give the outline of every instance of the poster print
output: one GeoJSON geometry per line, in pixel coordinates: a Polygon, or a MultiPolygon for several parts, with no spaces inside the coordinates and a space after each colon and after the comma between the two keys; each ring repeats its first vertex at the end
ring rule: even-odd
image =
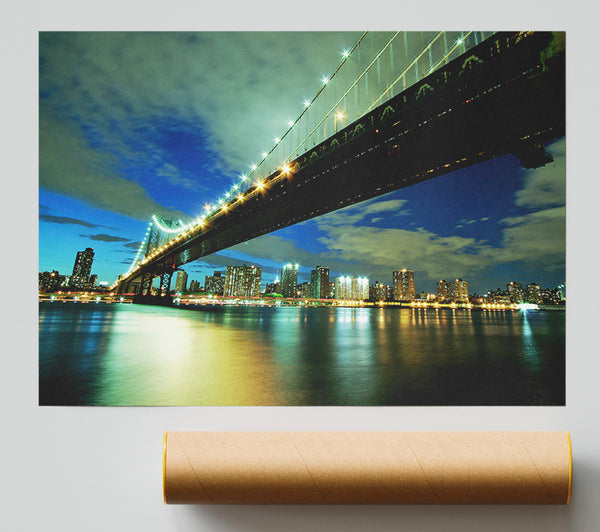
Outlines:
{"type": "Polygon", "coordinates": [[[560,32],[456,32],[203,33],[47,32],[39,33],[39,405],[563,405],[565,401],[565,34],[560,32]]]}

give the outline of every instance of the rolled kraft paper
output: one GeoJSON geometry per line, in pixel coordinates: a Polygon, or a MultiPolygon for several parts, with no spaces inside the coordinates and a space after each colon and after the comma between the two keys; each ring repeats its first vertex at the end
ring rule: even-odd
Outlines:
{"type": "Polygon", "coordinates": [[[569,504],[571,488],[571,455],[570,438],[568,432],[167,432],[164,439],[163,466],[164,495],[166,503],[195,504],[569,504]]]}

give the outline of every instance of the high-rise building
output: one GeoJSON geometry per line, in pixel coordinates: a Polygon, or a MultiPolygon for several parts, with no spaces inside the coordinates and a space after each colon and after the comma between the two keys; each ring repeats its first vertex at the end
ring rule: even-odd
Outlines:
{"type": "Polygon", "coordinates": [[[363,301],[369,299],[369,282],[368,278],[364,277],[360,277],[356,278],[352,277],[351,286],[351,295],[353,300],[363,301]]]}
{"type": "Polygon", "coordinates": [[[220,271],[214,271],[213,276],[205,276],[205,283],[204,288],[205,292],[215,295],[223,295],[224,289],[225,278],[220,271]]]}
{"type": "Polygon", "coordinates": [[[355,277],[344,276],[335,278],[335,299],[340,300],[356,300],[354,301],[367,300],[369,297],[369,283],[368,278],[364,277],[355,278],[355,277]]]}
{"type": "Polygon", "coordinates": [[[335,300],[351,300],[351,278],[348,276],[343,276],[335,278],[335,300]]]}
{"type": "Polygon", "coordinates": [[[542,304],[543,301],[542,296],[542,291],[541,286],[535,283],[531,283],[527,285],[525,292],[525,302],[533,304],[542,304]]]}
{"type": "Polygon", "coordinates": [[[393,300],[393,290],[391,286],[377,281],[375,283],[369,286],[369,299],[373,301],[389,301],[393,300]]]}
{"type": "Polygon", "coordinates": [[[81,288],[88,284],[94,256],[93,248],[87,248],[83,251],[77,252],[72,274],[71,279],[71,287],[76,288],[81,288]]]}
{"type": "Polygon", "coordinates": [[[495,290],[489,290],[486,298],[489,303],[501,304],[505,304],[507,305],[511,303],[510,297],[507,291],[504,291],[499,288],[495,290]]]}
{"type": "Polygon", "coordinates": [[[293,264],[289,263],[284,265],[281,271],[281,292],[284,297],[291,298],[297,297],[297,281],[299,264],[293,264]]]}
{"type": "Polygon", "coordinates": [[[452,290],[452,284],[445,280],[441,280],[437,282],[437,289],[436,293],[438,301],[442,302],[446,301],[450,301],[453,299],[452,290]]]}
{"type": "Polygon", "coordinates": [[[200,286],[199,281],[195,280],[193,280],[190,282],[190,286],[189,288],[190,292],[197,292],[200,290],[200,286]]]}
{"type": "Polygon", "coordinates": [[[453,281],[452,286],[452,298],[453,302],[464,303],[469,303],[468,285],[467,281],[459,278],[458,278],[453,281]]]}
{"type": "Polygon", "coordinates": [[[53,292],[57,290],[61,286],[65,279],[65,275],[60,275],[58,271],[54,270],[51,272],[46,271],[39,273],[39,282],[38,287],[40,292],[53,292]]]}
{"type": "Polygon", "coordinates": [[[89,278],[89,286],[90,288],[94,288],[97,287],[98,283],[98,275],[96,274],[92,274],[89,278]]]}
{"type": "Polygon", "coordinates": [[[262,273],[262,268],[254,266],[241,265],[243,266],[227,266],[226,271],[224,285],[224,295],[228,297],[260,297],[260,288],[262,273]]]}
{"type": "Polygon", "coordinates": [[[186,290],[187,286],[188,274],[183,270],[179,270],[178,272],[177,270],[175,289],[176,292],[181,292],[186,290]]]}
{"type": "Polygon", "coordinates": [[[547,288],[542,290],[542,299],[544,305],[559,305],[563,301],[562,296],[561,290],[557,288],[547,288]]]}
{"type": "Polygon", "coordinates": [[[307,282],[304,282],[299,285],[300,298],[310,298],[311,296],[311,283],[307,282]]]}
{"type": "Polygon", "coordinates": [[[310,292],[311,293],[310,297],[317,299],[325,299],[329,297],[329,268],[320,266],[318,266],[313,270],[311,271],[310,292]]]}
{"type": "Polygon", "coordinates": [[[512,281],[507,284],[507,289],[510,299],[511,303],[518,304],[522,304],[524,299],[523,296],[523,292],[522,285],[519,283],[514,282],[516,281],[512,281]]]}
{"type": "Polygon", "coordinates": [[[393,283],[394,299],[397,301],[413,301],[415,298],[415,286],[414,271],[406,269],[401,269],[403,270],[393,272],[393,283]]]}

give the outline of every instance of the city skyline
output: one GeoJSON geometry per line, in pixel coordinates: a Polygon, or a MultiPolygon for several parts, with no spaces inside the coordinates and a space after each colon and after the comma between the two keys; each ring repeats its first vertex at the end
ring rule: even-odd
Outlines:
{"type": "MultiPolygon", "coordinates": [[[[256,298],[271,291],[288,298],[411,301],[424,297],[463,303],[468,303],[472,297],[485,297],[508,303],[541,303],[543,297],[565,302],[565,283],[551,287],[543,287],[535,281],[530,281],[526,286],[513,280],[506,283],[506,290],[498,287],[479,293],[469,291],[467,279],[457,278],[450,281],[443,279],[436,282],[435,291],[424,290],[415,283],[415,272],[406,268],[392,272],[391,284],[382,283],[378,280],[348,275],[329,277],[330,268],[319,265],[310,270],[310,282],[298,279],[299,264],[286,263],[280,268],[282,283],[277,275],[273,284],[262,280],[262,269],[254,265],[227,266],[226,272],[214,271],[212,276],[206,276],[204,285],[192,278],[188,287],[188,273],[183,268],[176,271],[170,287],[171,293],[196,292],[213,293],[227,297],[243,297],[256,298]]],[[[57,270],[39,272],[39,291],[43,292],[96,290],[111,291],[104,283],[98,285],[97,274],[90,274],[95,253],[92,248],[76,252],[72,275],[63,275],[57,270]]]]}
{"type": "MultiPolygon", "coordinates": [[[[72,259],[66,242],[73,242],[73,249],[97,248],[97,280],[111,283],[130,266],[152,214],[192,217],[200,213],[205,203],[214,201],[271,142],[319,86],[318,70],[327,73],[339,62],[339,54],[356,40],[358,33],[278,34],[278,49],[267,46],[274,34],[95,34],[77,33],[40,33],[40,270],[68,271],[72,259]],[[246,63],[235,73],[224,67],[208,80],[197,66],[186,72],[180,64],[217,60],[221,44],[226,50],[239,46],[262,51],[260,64],[252,54],[235,59],[246,63]],[[230,98],[243,95],[245,107],[234,116],[222,98],[225,87],[230,98]],[[161,59],[142,53],[150,45],[165,52],[161,59]],[[303,64],[287,77],[278,72],[288,64],[303,64]],[[312,50],[313,62],[297,61],[301,50],[312,50]],[[277,111],[273,116],[265,111],[266,94],[277,111]],[[144,86],[144,98],[133,98],[137,87],[144,86]],[[119,55],[116,50],[127,45],[128,53],[119,55]],[[90,61],[79,62],[73,50],[90,61]],[[59,150],[60,145],[72,146],[72,150],[59,150]],[[107,78],[101,72],[114,72],[107,78]]],[[[299,263],[298,280],[310,282],[310,265],[327,264],[332,276],[348,274],[377,279],[408,264],[429,287],[442,277],[467,278],[474,292],[502,285],[505,278],[535,279],[541,285],[556,286],[565,280],[565,138],[546,145],[555,162],[534,170],[524,170],[511,154],[298,224],[233,247],[190,264],[190,277],[203,278],[214,270],[249,263],[262,268],[264,282],[273,282],[285,260],[299,263]]]]}

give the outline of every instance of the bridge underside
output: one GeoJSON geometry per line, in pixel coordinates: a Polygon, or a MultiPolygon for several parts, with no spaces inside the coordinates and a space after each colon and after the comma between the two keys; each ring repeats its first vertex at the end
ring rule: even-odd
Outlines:
{"type": "Polygon", "coordinates": [[[202,229],[190,233],[175,246],[121,284],[120,291],[126,291],[143,284],[142,279],[173,271],[191,261],[256,237],[320,215],[509,153],[516,155],[526,169],[540,166],[552,159],[544,152],[543,143],[565,134],[565,81],[564,34],[531,33],[525,34],[501,33],[487,40],[331,137],[293,162],[289,176],[270,176],[263,190],[249,189],[242,201],[231,202],[228,212],[221,214],[202,229]]]}

